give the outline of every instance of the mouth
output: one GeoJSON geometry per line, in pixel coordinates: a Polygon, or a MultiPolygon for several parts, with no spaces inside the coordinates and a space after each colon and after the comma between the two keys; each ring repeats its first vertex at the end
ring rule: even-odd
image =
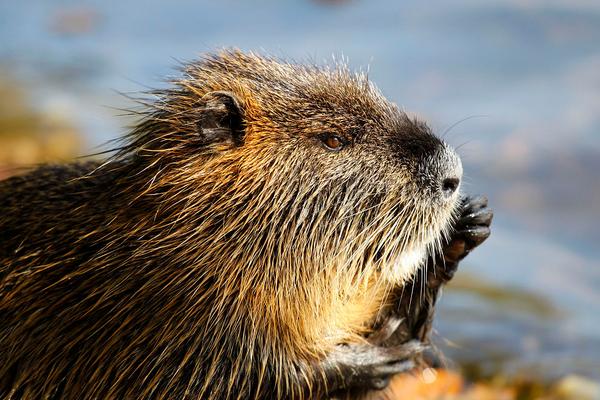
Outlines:
{"type": "Polygon", "coordinates": [[[442,211],[438,209],[436,213],[438,216],[432,219],[437,222],[431,224],[423,230],[412,235],[412,240],[408,240],[406,246],[395,256],[390,257],[383,268],[381,270],[383,279],[390,283],[397,285],[402,285],[414,277],[420,268],[424,266],[428,258],[442,251],[442,245],[444,241],[450,234],[457,216],[457,212],[460,202],[457,195],[456,200],[442,211]]]}

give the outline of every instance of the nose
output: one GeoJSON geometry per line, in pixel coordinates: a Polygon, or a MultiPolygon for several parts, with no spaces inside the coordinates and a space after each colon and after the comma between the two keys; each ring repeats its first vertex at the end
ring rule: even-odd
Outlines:
{"type": "Polygon", "coordinates": [[[440,169],[439,188],[441,197],[445,200],[450,201],[453,199],[459,190],[463,172],[461,160],[453,149],[446,145],[440,157],[440,165],[443,167],[440,169]]]}
{"type": "Polygon", "coordinates": [[[457,190],[460,184],[460,178],[455,176],[451,177],[446,177],[442,182],[442,190],[444,197],[448,198],[452,196],[457,190]]]}

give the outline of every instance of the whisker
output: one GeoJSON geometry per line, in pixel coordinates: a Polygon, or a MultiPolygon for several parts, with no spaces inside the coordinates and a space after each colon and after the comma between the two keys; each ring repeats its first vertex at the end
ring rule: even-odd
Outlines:
{"type": "Polygon", "coordinates": [[[479,115],[473,115],[463,118],[449,126],[449,127],[445,129],[441,136],[442,139],[445,139],[446,135],[454,128],[462,123],[472,119],[479,118],[484,118],[489,117],[489,115],[481,114],[479,115]]]}

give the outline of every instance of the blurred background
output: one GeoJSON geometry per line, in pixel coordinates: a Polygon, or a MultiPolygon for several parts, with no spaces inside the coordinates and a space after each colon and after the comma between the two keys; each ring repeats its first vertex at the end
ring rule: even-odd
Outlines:
{"type": "Polygon", "coordinates": [[[133,93],[162,86],[179,61],[191,60],[204,51],[233,46],[295,60],[331,61],[333,55],[347,57],[352,68],[369,68],[371,78],[393,102],[421,117],[460,152],[465,166],[467,193],[486,193],[495,212],[492,237],[466,260],[456,278],[445,291],[438,310],[435,339],[466,382],[459,390],[470,390],[481,382],[496,389],[494,398],[554,398],[579,389],[579,396],[600,396],[600,82],[600,2],[592,0],[473,0],[439,1],[350,0],[170,1],[148,0],[126,1],[0,0],[0,179],[40,161],[63,161],[109,148],[104,143],[123,134],[133,122],[117,109],[135,106],[118,92],[133,93]]]}

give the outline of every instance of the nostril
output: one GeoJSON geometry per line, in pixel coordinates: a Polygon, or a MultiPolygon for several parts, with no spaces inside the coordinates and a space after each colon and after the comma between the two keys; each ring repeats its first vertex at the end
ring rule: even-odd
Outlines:
{"type": "Polygon", "coordinates": [[[459,185],[460,181],[458,178],[447,178],[443,180],[442,185],[442,190],[444,194],[444,195],[449,196],[453,194],[457,189],[459,185]]]}

